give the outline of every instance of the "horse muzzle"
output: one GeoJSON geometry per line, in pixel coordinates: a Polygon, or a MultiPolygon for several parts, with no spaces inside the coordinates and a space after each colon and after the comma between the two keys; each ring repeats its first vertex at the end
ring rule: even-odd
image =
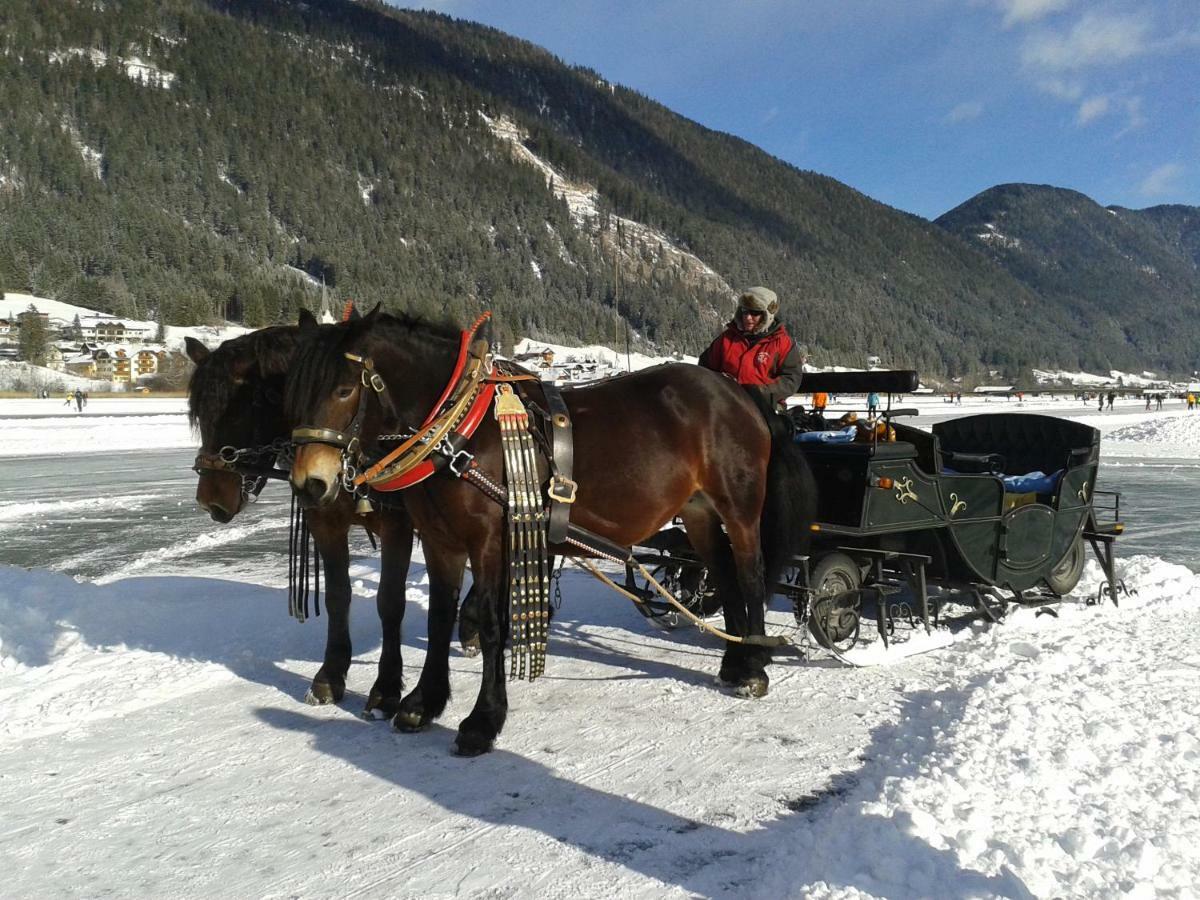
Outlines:
{"type": "Polygon", "coordinates": [[[309,443],[297,447],[296,455],[291,472],[290,480],[295,496],[302,507],[309,509],[326,506],[334,501],[339,492],[342,478],[342,455],[340,450],[334,446],[322,443],[309,443]]]}

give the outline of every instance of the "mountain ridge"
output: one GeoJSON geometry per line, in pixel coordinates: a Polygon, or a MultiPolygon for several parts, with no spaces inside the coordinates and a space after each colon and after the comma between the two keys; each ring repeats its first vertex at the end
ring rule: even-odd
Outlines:
{"type": "MultiPolygon", "coordinates": [[[[1095,347],[1075,295],[1059,290],[1048,295],[979,240],[882,204],[831,178],[781,162],[740,138],[705,128],[586,68],[565,66],[545,50],[492,29],[444,16],[346,0],[127,0],[118,13],[110,7],[21,4],[1,13],[0,75],[12,89],[0,105],[13,125],[0,138],[0,286],[36,292],[112,312],[172,322],[229,316],[253,326],[284,319],[319,301],[321,283],[339,296],[465,321],[485,306],[495,309],[498,334],[592,343],[629,328],[635,342],[660,352],[696,352],[721,327],[732,307],[729,289],[762,282],[779,291],[789,323],[815,362],[854,364],[875,353],[891,364],[962,376],[995,367],[1014,374],[1035,364],[1106,370],[1138,353],[1137,365],[1181,370],[1192,365],[1183,345],[1138,332],[1131,349],[1120,314],[1095,347]],[[594,190],[593,212],[577,216],[562,182],[594,190]],[[514,140],[494,134],[485,118],[513,122],[514,140]],[[561,174],[550,177],[521,153],[561,174]]],[[[1146,227],[1200,249],[1186,213],[1161,213],[1146,227]]]]}

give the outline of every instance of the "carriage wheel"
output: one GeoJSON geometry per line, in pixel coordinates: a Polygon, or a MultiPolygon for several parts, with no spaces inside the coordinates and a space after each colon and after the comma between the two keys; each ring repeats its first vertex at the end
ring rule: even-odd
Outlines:
{"type": "Polygon", "coordinates": [[[1045,575],[1045,581],[1052,591],[1060,596],[1065,596],[1076,587],[1081,577],[1085,565],[1086,555],[1082,534],[1076,537],[1070,549],[1062,561],[1045,575]]]}
{"type": "Polygon", "coordinates": [[[831,553],[821,558],[814,567],[810,581],[813,591],[809,629],[820,646],[841,652],[850,649],[857,640],[861,622],[860,611],[861,597],[858,589],[861,585],[861,572],[852,558],[842,553],[831,553]]]}

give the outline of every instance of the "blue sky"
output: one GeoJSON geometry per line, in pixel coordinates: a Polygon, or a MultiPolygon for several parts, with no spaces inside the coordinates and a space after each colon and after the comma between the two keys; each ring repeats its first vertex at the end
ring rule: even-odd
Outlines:
{"type": "Polygon", "coordinates": [[[1164,203],[1200,204],[1200,0],[638,0],[429,0],[408,5],[484,23],[543,46],[566,62],[591,67],[610,80],[635,89],[705,126],[737,135],[796,166],[829,175],[885,203],[932,219],[994,184],[1009,182],[1043,183],[1079,190],[1101,203],[1139,208],[1164,203]]]}

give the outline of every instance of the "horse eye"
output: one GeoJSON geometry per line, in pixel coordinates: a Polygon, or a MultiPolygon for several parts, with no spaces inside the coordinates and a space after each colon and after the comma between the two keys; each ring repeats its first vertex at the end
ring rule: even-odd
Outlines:
{"type": "Polygon", "coordinates": [[[349,399],[353,394],[356,387],[352,385],[339,387],[335,392],[335,396],[340,400],[344,400],[349,399]]]}

